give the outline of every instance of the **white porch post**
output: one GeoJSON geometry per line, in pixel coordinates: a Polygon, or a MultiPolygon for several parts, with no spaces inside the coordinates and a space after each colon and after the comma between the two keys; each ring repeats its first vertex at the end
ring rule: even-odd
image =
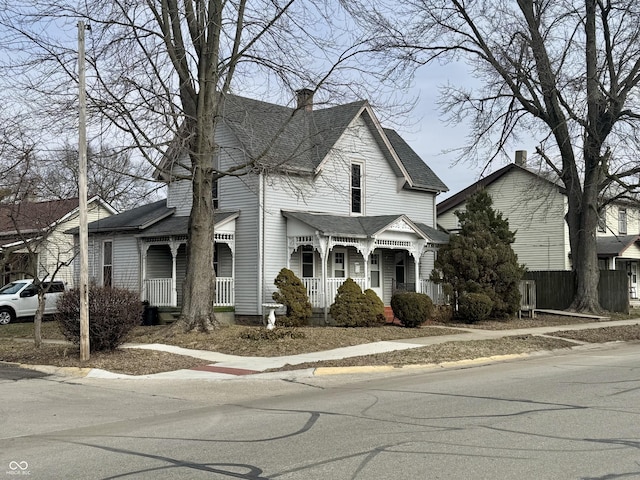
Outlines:
{"type": "Polygon", "coordinates": [[[414,242],[410,251],[411,256],[414,258],[414,271],[415,291],[422,294],[421,290],[420,279],[420,259],[426,243],[424,240],[419,240],[414,242]]]}
{"type": "Polygon", "coordinates": [[[171,240],[170,246],[172,257],[172,290],[171,295],[172,293],[171,303],[173,307],[177,307],[177,278],[176,280],[177,272],[177,260],[176,260],[179,247],[180,243],[171,240]]]}
{"type": "Polygon", "coordinates": [[[327,283],[328,273],[328,265],[327,267],[329,252],[330,238],[323,238],[316,232],[318,239],[318,243],[319,251],[321,256],[322,272],[321,271],[322,279],[322,291],[324,315],[325,324],[328,323],[328,287],[327,283]]]}
{"type": "Polygon", "coordinates": [[[142,300],[148,300],[148,294],[146,278],[147,272],[147,254],[150,244],[143,242],[141,250],[142,250],[142,300]]]}

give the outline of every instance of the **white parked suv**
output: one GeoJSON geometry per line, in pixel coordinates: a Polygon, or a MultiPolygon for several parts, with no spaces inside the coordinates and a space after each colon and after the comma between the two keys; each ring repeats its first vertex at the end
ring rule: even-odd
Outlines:
{"type": "MultiPolygon", "coordinates": [[[[4,325],[16,320],[18,318],[34,316],[38,305],[37,287],[33,283],[33,279],[25,279],[12,282],[0,288],[0,325],[4,325]]],[[[44,286],[49,288],[45,296],[45,314],[53,314],[57,312],[57,303],[58,299],[66,289],[65,284],[61,281],[54,281],[52,282],[45,282],[44,286]]]]}

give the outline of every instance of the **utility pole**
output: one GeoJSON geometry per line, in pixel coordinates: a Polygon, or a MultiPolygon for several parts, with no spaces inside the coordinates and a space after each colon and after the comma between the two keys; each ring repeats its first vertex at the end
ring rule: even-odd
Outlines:
{"type": "Polygon", "coordinates": [[[80,277],[79,291],[80,295],[80,361],[86,361],[90,359],[89,330],[88,289],[88,237],[87,172],[86,111],[85,70],[85,25],[83,21],[78,21],[78,58],[79,92],[79,175],[78,181],[79,189],[79,243],[80,277]]]}

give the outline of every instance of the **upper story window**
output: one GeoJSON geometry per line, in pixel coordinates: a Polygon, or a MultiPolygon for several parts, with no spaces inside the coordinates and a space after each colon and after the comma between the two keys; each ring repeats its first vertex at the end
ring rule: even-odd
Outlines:
{"type": "Polygon", "coordinates": [[[362,165],[355,163],[351,165],[351,213],[357,213],[359,214],[363,213],[363,208],[362,201],[363,197],[362,192],[362,165]]]}
{"type": "Polygon", "coordinates": [[[619,208],[618,211],[618,233],[621,234],[626,234],[627,232],[627,213],[626,208],[619,208]]]}
{"type": "Polygon", "coordinates": [[[606,222],[606,208],[604,208],[599,212],[598,223],[598,228],[597,226],[598,231],[603,233],[606,232],[607,225],[606,222]]]}
{"type": "Polygon", "coordinates": [[[218,191],[218,180],[217,178],[213,180],[212,192],[213,208],[218,210],[219,206],[219,201],[218,196],[219,192],[218,191]]]}

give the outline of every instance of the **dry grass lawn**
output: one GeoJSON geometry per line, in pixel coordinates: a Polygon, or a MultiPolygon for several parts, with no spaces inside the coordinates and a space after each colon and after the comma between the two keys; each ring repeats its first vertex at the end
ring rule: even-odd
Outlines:
{"type": "MultiPolygon", "coordinates": [[[[291,355],[379,341],[460,333],[456,328],[510,329],[552,325],[561,325],[591,321],[579,318],[544,315],[534,319],[516,319],[500,322],[484,322],[476,325],[452,324],[424,326],[418,329],[407,329],[396,326],[388,326],[377,328],[348,328],[326,327],[282,328],[269,332],[262,327],[230,326],[220,328],[210,334],[178,332],[169,326],[137,327],[129,339],[129,343],[165,343],[191,349],[216,351],[240,356],[274,356],[291,355]]],[[[192,357],[148,350],[122,349],[106,353],[92,353],[89,362],[80,362],[78,347],[65,342],[54,321],[42,324],[42,336],[48,342],[39,349],[33,347],[33,323],[18,323],[0,326],[0,361],[32,365],[49,365],[67,367],[99,368],[115,372],[137,375],[191,368],[210,362],[192,357]]],[[[500,339],[469,342],[448,342],[443,344],[410,350],[283,368],[287,369],[325,366],[384,365],[428,364],[508,354],[567,348],[576,344],[567,340],[601,343],[611,341],[640,341],[640,325],[624,327],[607,327],[603,321],[603,328],[581,332],[569,331],[554,335],[568,340],[527,335],[500,339]]]]}

